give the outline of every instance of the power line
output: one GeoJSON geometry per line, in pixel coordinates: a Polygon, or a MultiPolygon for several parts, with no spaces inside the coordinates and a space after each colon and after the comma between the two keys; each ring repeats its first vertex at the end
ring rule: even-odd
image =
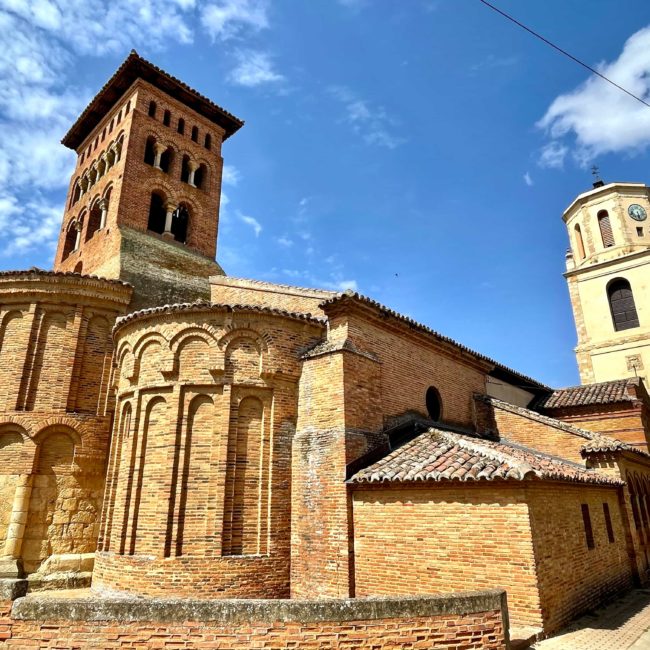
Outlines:
{"type": "Polygon", "coordinates": [[[604,80],[643,104],[650,109],[650,104],[643,99],[634,94],[610,79],[590,66],[553,43],[552,42],[506,13],[486,0],[478,0],[483,4],[531,34],[543,42],[604,80]]]}

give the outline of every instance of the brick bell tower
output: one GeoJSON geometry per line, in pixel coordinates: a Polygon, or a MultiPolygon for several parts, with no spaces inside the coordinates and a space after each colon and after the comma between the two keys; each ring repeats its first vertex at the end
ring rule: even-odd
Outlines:
{"type": "Polygon", "coordinates": [[[576,353],[582,383],[586,384],[638,376],[647,381],[650,376],[650,195],[650,187],[637,183],[604,183],[598,179],[591,190],[578,196],[564,213],[563,219],[567,227],[571,247],[567,255],[567,278],[578,337],[576,353]]]}
{"type": "Polygon", "coordinates": [[[71,271],[127,281],[135,287],[131,309],[209,298],[208,276],[224,274],[221,267],[215,262],[223,163],[221,144],[242,126],[243,122],[195,91],[142,58],[133,51],[91,102],[62,140],[62,144],[78,152],[77,164],[70,183],[54,266],[55,271],[71,271]]]}

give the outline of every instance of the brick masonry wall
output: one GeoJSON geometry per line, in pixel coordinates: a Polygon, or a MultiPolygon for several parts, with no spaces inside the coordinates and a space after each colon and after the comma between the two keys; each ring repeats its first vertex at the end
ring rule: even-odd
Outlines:
{"type": "Polygon", "coordinates": [[[74,600],[57,601],[32,597],[17,601],[12,615],[10,602],[4,602],[0,615],[0,633],[7,648],[39,647],[44,648],[74,647],[82,650],[98,648],[113,649],[138,647],[191,649],[248,650],[252,648],[317,650],[326,647],[335,650],[359,650],[371,647],[376,650],[435,648],[441,650],[498,650],[507,646],[507,617],[503,592],[469,592],[432,598],[316,602],[312,601],[265,603],[257,601],[222,601],[221,605],[191,601],[115,601],[93,602],[74,600]]]}
{"type": "Polygon", "coordinates": [[[239,596],[277,598],[289,595],[289,542],[291,443],[296,424],[301,352],[321,338],[323,325],[312,320],[287,317],[257,310],[203,307],[146,315],[127,322],[116,331],[117,418],[110,460],[100,542],[93,584],[96,589],[115,589],[147,595],[201,595],[206,598],[239,596]]]}
{"type": "Polygon", "coordinates": [[[515,626],[542,626],[542,620],[528,510],[524,487],[492,484],[477,486],[434,485],[423,487],[402,487],[356,488],[353,493],[354,523],[355,577],[357,596],[433,594],[462,589],[469,585],[478,589],[506,588],[511,622],[515,626]]]}
{"type": "Polygon", "coordinates": [[[545,632],[552,633],[582,613],[592,609],[612,595],[632,586],[632,574],[627,550],[624,526],[619,508],[617,490],[557,484],[531,486],[527,490],[545,632]],[[595,548],[588,549],[581,507],[585,503],[589,508],[595,548]],[[602,503],[608,504],[615,541],[609,542],[602,503]]]}
{"type": "Polygon", "coordinates": [[[253,280],[223,276],[211,278],[211,301],[220,304],[243,304],[274,308],[299,313],[307,313],[321,317],[325,314],[319,306],[323,301],[333,296],[335,292],[320,290],[308,289],[253,280]]]}
{"type": "Polygon", "coordinates": [[[4,497],[0,503],[0,555],[16,560],[16,574],[46,573],[54,567],[67,568],[52,557],[72,554],[78,558],[70,566],[80,568],[81,555],[93,554],[96,544],[111,420],[108,392],[112,346],[110,331],[116,316],[126,308],[131,294],[130,288],[120,283],[48,273],[23,272],[0,275],[0,367],[0,488],[4,497]]]}

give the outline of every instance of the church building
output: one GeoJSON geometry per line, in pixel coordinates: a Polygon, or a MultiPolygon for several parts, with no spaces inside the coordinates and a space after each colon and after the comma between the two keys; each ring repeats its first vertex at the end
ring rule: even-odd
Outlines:
{"type": "Polygon", "coordinates": [[[646,386],[650,357],[650,188],[642,184],[604,183],[577,197],[564,214],[570,240],[566,276],[576,321],[581,386],[553,389],[359,293],[290,286],[228,276],[216,260],[224,144],[244,122],[132,51],[65,135],[62,143],[77,153],[52,272],[38,269],[0,272],[0,603],[4,607],[0,629],[8,649],[41,642],[41,647],[156,647],[275,648],[507,648],[512,638],[534,638],[555,632],[582,613],[650,578],[650,400],[646,386]]]}

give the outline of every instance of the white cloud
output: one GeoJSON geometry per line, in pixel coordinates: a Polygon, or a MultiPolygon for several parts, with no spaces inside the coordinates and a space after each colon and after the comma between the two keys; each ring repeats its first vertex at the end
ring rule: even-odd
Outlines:
{"type": "MultiPolygon", "coordinates": [[[[545,130],[556,147],[556,153],[565,148],[563,158],[571,147],[574,157],[580,164],[585,165],[599,155],[612,152],[638,153],[650,146],[650,109],[597,76],[593,75],[571,92],[558,96],[552,103],[537,125],[545,130]]],[[[645,27],[634,34],[627,40],[619,57],[610,63],[601,63],[597,68],[599,72],[636,95],[647,100],[650,98],[650,27],[645,27]]],[[[549,159],[557,160],[552,152],[549,159]]]]}
{"type": "Polygon", "coordinates": [[[251,50],[238,50],[235,54],[237,63],[228,76],[229,81],[235,84],[250,87],[254,87],[262,84],[271,83],[276,83],[284,80],[284,77],[273,69],[273,63],[269,54],[261,51],[251,50]]]}
{"type": "Polygon", "coordinates": [[[518,58],[514,56],[504,57],[500,57],[490,53],[486,58],[470,67],[471,72],[479,72],[497,69],[500,68],[509,68],[515,66],[518,62],[518,58]]]}
{"type": "Polygon", "coordinates": [[[239,182],[241,178],[241,175],[239,171],[236,167],[232,165],[224,164],[223,169],[222,181],[224,185],[236,186],[239,182]]]}
{"type": "Polygon", "coordinates": [[[368,101],[361,98],[348,88],[343,86],[335,86],[328,89],[331,95],[344,105],[346,113],[345,121],[351,126],[353,131],[357,134],[368,144],[394,149],[407,140],[394,133],[398,126],[397,122],[389,116],[383,107],[372,106],[368,101]]]}
{"type": "Polygon", "coordinates": [[[256,32],[268,27],[268,2],[264,0],[219,0],[215,2],[211,2],[204,7],[201,13],[201,21],[204,27],[213,39],[225,40],[239,36],[246,30],[250,30],[256,32]]]}
{"type": "Polygon", "coordinates": [[[277,243],[281,246],[287,248],[288,248],[292,247],[294,243],[291,239],[286,236],[281,236],[276,239],[277,243]]]}
{"type": "Polygon", "coordinates": [[[238,214],[239,219],[244,223],[252,227],[256,237],[258,237],[262,230],[262,227],[258,220],[253,217],[239,213],[238,214]]]}
{"type": "Polygon", "coordinates": [[[523,176],[524,181],[526,185],[530,187],[534,185],[534,182],[529,172],[526,172],[523,176]]]}
{"type": "Polygon", "coordinates": [[[568,152],[568,147],[556,141],[551,141],[542,148],[539,156],[538,163],[541,167],[559,169],[563,168],[565,159],[568,152]]]}

